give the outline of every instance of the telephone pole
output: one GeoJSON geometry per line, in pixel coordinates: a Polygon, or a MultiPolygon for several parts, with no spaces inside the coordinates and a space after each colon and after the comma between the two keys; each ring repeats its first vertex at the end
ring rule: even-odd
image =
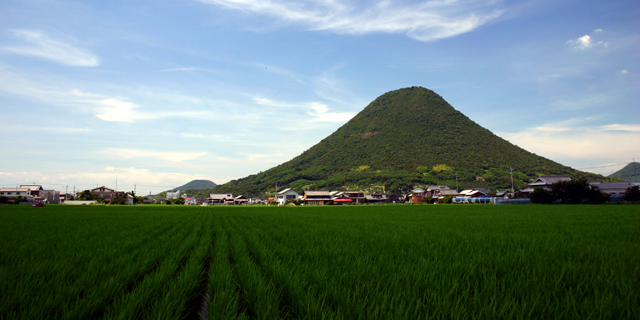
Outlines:
{"type": "Polygon", "coordinates": [[[510,173],[511,179],[512,193],[516,192],[514,191],[513,176],[513,169],[510,165],[510,173]]]}

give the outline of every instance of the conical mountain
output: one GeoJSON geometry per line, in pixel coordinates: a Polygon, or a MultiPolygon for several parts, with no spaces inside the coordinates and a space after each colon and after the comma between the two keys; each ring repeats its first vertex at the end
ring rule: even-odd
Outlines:
{"type": "Polygon", "coordinates": [[[617,178],[623,181],[640,181],[640,163],[636,162],[631,162],[623,168],[609,175],[608,177],[617,178]]]}
{"type": "Polygon", "coordinates": [[[412,87],[386,93],[373,101],[362,111],[332,134],[305,152],[289,161],[266,171],[218,186],[214,191],[241,193],[247,195],[261,195],[268,191],[274,192],[276,181],[280,188],[291,187],[299,191],[309,189],[314,190],[369,189],[372,185],[384,186],[387,192],[406,190],[418,185],[447,184],[456,188],[456,174],[461,188],[473,186],[503,189],[511,187],[509,167],[514,169],[513,177],[515,185],[522,186],[539,175],[569,175],[576,178],[596,179],[600,176],[575,170],[529,152],[510,143],[477,124],[448,104],[442,97],[430,90],[420,87],[412,87]]]}

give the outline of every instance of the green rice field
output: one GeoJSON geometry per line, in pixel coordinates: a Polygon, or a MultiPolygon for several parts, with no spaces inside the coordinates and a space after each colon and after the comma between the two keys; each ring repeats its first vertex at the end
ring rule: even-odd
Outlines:
{"type": "Polygon", "coordinates": [[[626,205],[609,206],[531,205],[514,206],[478,205],[329,206],[319,207],[51,206],[44,207],[0,206],[0,319],[472,319],[640,319],[640,206],[626,205]]]}

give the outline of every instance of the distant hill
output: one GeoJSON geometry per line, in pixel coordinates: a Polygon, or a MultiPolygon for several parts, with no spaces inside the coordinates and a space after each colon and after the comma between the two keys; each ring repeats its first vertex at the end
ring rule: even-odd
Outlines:
{"type": "Polygon", "coordinates": [[[617,178],[623,181],[640,181],[640,163],[636,162],[632,162],[627,165],[623,168],[607,176],[610,177],[617,178]],[[634,168],[635,165],[635,170],[634,168]]]}
{"type": "Polygon", "coordinates": [[[513,170],[514,185],[522,187],[539,175],[566,175],[600,181],[604,177],[595,174],[579,171],[534,154],[510,143],[477,124],[455,109],[433,91],[420,87],[412,87],[386,93],[373,101],[362,111],[332,134],[298,156],[287,162],[263,172],[217,186],[210,192],[230,192],[247,196],[257,196],[275,192],[276,181],[280,189],[290,187],[300,192],[307,189],[313,190],[382,189],[383,185],[386,192],[406,191],[416,186],[443,184],[456,188],[456,174],[460,188],[475,186],[504,189],[511,187],[510,166],[513,170]]]}
{"type": "Polygon", "coordinates": [[[175,192],[179,190],[183,193],[187,192],[188,195],[197,194],[200,190],[212,189],[218,185],[209,180],[192,180],[184,185],[170,190],[161,192],[156,195],[155,198],[162,198],[166,197],[166,192],[175,192]]]}
{"type": "Polygon", "coordinates": [[[173,192],[179,191],[194,190],[198,190],[214,188],[216,185],[215,183],[209,180],[193,180],[184,185],[171,190],[173,192]]]}

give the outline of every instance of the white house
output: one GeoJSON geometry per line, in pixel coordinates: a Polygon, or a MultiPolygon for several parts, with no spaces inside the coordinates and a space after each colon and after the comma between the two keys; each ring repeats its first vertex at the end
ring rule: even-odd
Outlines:
{"type": "Polygon", "coordinates": [[[298,193],[290,188],[287,188],[277,193],[276,198],[278,205],[283,205],[287,200],[291,200],[293,201],[298,199],[299,195],[298,193]]]}
{"type": "Polygon", "coordinates": [[[31,189],[27,188],[1,188],[0,191],[0,196],[1,196],[9,198],[14,198],[20,196],[24,198],[32,196],[31,189]]]}
{"type": "Polygon", "coordinates": [[[166,199],[175,199],[180,198],[180,190],[176,191],[178,192],[167,192],[166,197],[166,199]]]}

